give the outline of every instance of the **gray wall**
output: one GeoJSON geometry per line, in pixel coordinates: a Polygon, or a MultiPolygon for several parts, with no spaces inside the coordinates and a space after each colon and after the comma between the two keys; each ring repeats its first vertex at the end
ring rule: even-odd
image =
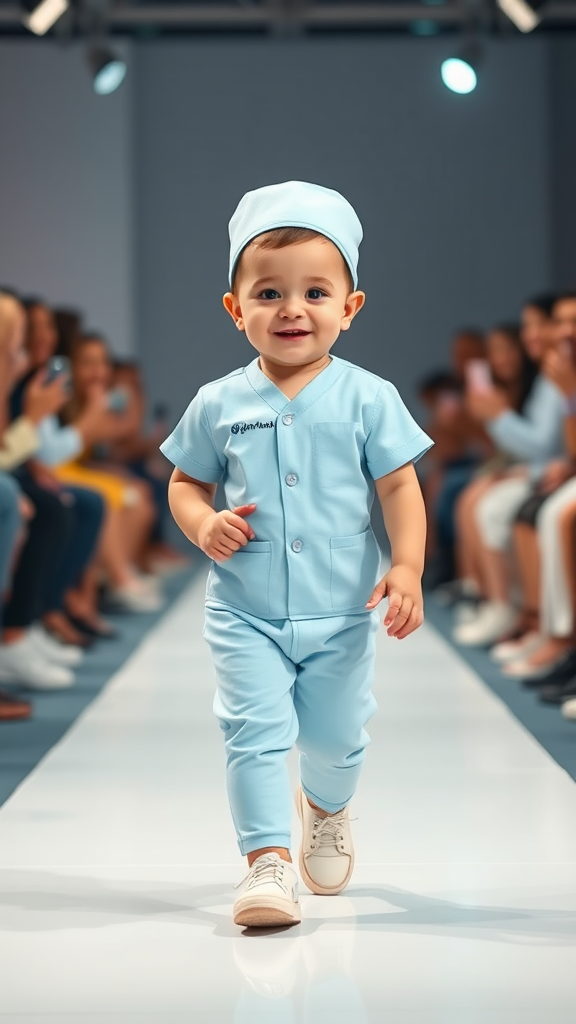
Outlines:
{"type": "Polygon", "coordinates": [[[139,342],[155,395],[169,400],[177,416],[200,384],[250,360],[253,353],[221,308],[221,294],[226,290],[227,222],[244,190],[294,177],[316,181],[341,190],[356,207],[365,228],[359,275],[369,301],[351,331],[337,346],[336,352],[396,381],[410,402],[415,380],[445,358],[448,337],[455,325],[514,317],[524,295],[552,284],[549,246],[548,45],[542,37],[489,44],[481,87],[468,98],[447,93],[437,69],[453,40],[166,41],[139,45],[136,72],[137,255],[139,342]]]}
{"type": "Polygon", "coordinates": [[[551,165],[552,243],[553,277],[556,286],[572,290],[576,288],[576,36],[572,34],[564,37],[554,37],[550,47],[550,153],[551,165]]]}
{"type": "Polygon", "coordinates": [[[74,305],[86,310],[89,325],[105,331],[119,352],[132,351],[134,295],[131,185],[132,167],[132,93],[129,79],[117,93],[108,97],[95,96],[84,58],[84,48],[79,45],[64,47],[48,41],[13,40],[0,42],[0,285],[12,286],[27,294],[38,294],[55,304],[74,305]]]}

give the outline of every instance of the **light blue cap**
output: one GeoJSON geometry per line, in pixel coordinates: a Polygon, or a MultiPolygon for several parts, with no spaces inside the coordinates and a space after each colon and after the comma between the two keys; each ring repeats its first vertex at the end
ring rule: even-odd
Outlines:
{"type": "Polygon", "coordinates": [[[249,242],[257,236],[272,229],[283,227],[299,227],[311,229],[325,236],[336,245],[342,254],[350,270],[355,288],[358,282],[357,274],[358,250],[363,234],[361,223],[351,204],[337,191],[312,183],[297,181],[289,181],[264,187],[245,193],[229,223],[230,255],[229,282],[231,286],[235,266],[242,251],[249,242]]]}

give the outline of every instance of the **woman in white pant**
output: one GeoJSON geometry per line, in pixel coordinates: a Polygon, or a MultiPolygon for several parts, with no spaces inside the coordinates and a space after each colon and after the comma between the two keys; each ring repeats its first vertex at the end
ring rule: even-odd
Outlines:
{"type": "MultiPolygon", "coordinates": [[[[504,477],[486,488],[473,483],[468,494],[462,495],[459,518],[466,547],[473,551],[476,563],[481,566],[481,578],[477,580],[486,599],[473,620],[456,626],[453,639],[464,645],[481,646],[492,644],[510,631],[515,622],[517,614],[509,599],[511,581],[509,553],[514,521],[519,510],[545,471],[546,463],[564,453],[563,429],[564,400],[557,386],[543,374],[539,374],[520,413],[508,407],[499,392],[471,396],[471,410],[485,422],[486,429],[498,447],[520,463],[509,470],[504,477]]],[[[522,339],[529,354],[536,360],[544,358],[545,346],[554,342],[544,300],[533,300],[523,310],[522,339]]]]}
{"type": "MultiPolygon", "coordinates": [[[[576,653],[570,654],[575,649],[573,592],[575,570],[571,530],[576,509],[576,476],[572,476],[560,485],[542,504],[535,518],[536,534],[525,528],[517,529],[519,543],[517,547],[521,563],[530,569],[523,572],[525,602],[531,603],[534,580],[539,581],[539,632],[531,631],[516,643],[506,645],[506,650],[499,653],[515,659],[503,668],[506,675],[537,679],[545,678],[561,662],[563,675],[572,666],[576,675],[576,653]]],[[[568,456],[572,461],[576,456],[576,295],[562,297],[554,310],[561,344],[546,358],[546,372],[565,395],[564,433],[568,456]]],[[[563,476],[570,476],[574,471],[574,463],[566,461],[563,476]]],[[[548,470],[549,483],[553,467],[548,470]]]]}

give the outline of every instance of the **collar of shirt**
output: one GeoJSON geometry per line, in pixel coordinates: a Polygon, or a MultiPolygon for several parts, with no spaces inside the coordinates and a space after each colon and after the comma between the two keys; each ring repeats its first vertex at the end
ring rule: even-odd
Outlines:
{"type": "Polygon", "coordinates": [[[283,412],[288,406],[295,413],[302,412],[309,407],[331,387],[345,369],[346,362],[332,355],[331,362],[315,377],[291,400],[264,374],[259,365],[258,357],[247,366],[245,372],[247,380],[260,397],[277,413],[283,412]]]}

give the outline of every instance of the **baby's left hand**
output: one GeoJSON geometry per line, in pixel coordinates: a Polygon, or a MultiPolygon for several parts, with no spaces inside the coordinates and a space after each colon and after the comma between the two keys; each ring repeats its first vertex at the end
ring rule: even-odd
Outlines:
{"type": "Polygon", "coordinates": [[[389,607],[383,622],[389,636],[403,639],[418,628],[423,623],[423,598],[420,578],[416,572],[408,566],[398,565],[391,569],[380,581],[376,586],[365,608],[373,610],[386,595],[389,599],[389,607]]]}

